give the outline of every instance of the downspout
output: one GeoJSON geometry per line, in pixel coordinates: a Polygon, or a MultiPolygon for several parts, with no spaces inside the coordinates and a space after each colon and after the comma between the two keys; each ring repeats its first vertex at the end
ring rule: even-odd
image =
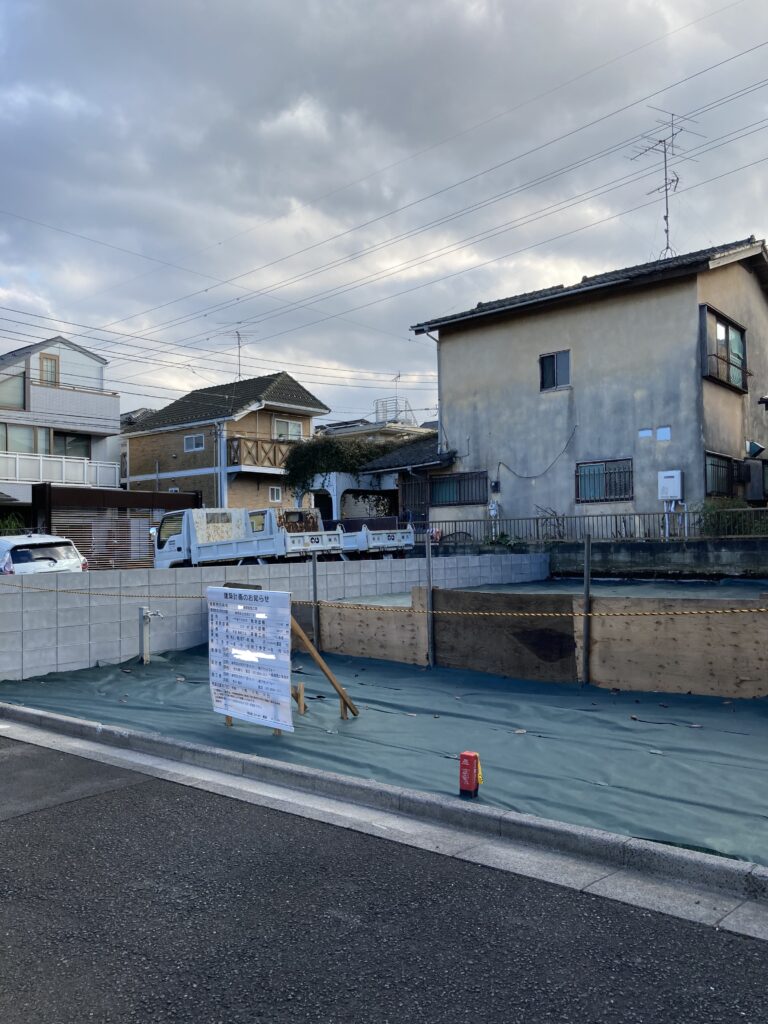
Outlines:
{"type": "Polygon", "coordinates": [[[438,408],[437,412],[438,434],[438,446],[437,448],[438,454],[442,454],[443,450],[442,410],[441,391],[440,354],[440,344],[439,339],[425,330],[425,334],[436,343],[437,368],[438,378],[438,408]]]}
{"type": "Polygon", "coordinates": [[[225,508],[228,504],[227,452],[226,451],[226,444],[227,440],[224,425],[224,420],[216,422],[215,428],[216,432],[217,458],[217,503],[219,507],[225,508]]]}

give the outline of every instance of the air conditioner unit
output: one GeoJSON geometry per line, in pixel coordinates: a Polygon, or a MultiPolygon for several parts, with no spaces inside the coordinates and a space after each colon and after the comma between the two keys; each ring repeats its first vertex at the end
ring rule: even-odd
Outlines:
{"type": "Polygon", "coordinates": [[[681,501],[683,498],[683,471],[679,470],[672,470],[658,472],[658,499],[661,501],[681,501]]]}

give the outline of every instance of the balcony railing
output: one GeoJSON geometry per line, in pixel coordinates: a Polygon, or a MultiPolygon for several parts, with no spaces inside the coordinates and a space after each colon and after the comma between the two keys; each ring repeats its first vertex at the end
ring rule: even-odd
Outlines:
{"type": "Polygon", "coordinates": [[[748,391],[747,379],[750,374],[741,363],[730,360],[726,357],[710,352],[707,356],[707,371],[706,376],[710,379],[727,385],[739,391],[744,392],[748,391]]]}
{"type": "Polygon", "coordinates": [[[271,469],[283,469],[287,455],[291,448],[291,443],[268,440],[234,437],[227,439],[227,465],[271,469]]]}
{"type": "Polygon", "coordinates": [[[104,462],[50,455],[0,452],[0,481],[7,481],[17,483],[40,483],[47,482],[64,484],[74,486],[86,486],[119,488],[119,463],[104,462]]]}

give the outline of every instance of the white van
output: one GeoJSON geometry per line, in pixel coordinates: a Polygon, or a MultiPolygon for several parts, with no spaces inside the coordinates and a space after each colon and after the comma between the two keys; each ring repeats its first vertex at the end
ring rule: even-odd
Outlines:
{"type": "Polygon", "coordinates": [[[59,536],[29,533],[22,535],[0,536],[0,576],[28,574],[46,572],[83,572],[88,570],[88,563],[69,539],[59,536]]]}

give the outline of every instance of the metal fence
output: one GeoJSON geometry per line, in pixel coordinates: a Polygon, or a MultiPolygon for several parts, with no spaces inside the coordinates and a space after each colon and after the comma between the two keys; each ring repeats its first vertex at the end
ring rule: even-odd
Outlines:
{"type": "Polygon", "coordinates": [[[464,549],[518,542],[544,543],[557,542],[581,542],[589,533],[594,541],[649,540],[657,541],[738,537],[768,537],[768,508],[688,511],[670,513],[660,512],[629,514],[599,514],[572,516],[546,516],[456,521],[441,521],[434,519],[428,524],[413,523],[418,540],[423,542],[427,529],[431,533],[433,542],[446,549],[454,548],[460,552],[464,549]]]}

